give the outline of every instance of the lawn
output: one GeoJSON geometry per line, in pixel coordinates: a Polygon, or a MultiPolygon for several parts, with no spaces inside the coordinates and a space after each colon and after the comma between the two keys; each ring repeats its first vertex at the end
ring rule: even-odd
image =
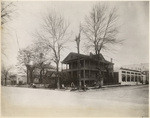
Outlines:
{"type": "Polygon", "coordinates": [[[137,117],[148,116],[148,89],[149,89],[148,85],[141,85],[137,86],[133,86],[115,87],[106,88],[91,90],[89,90],[85,92],[74,91],[54,90],[34,89],[30,88],[8,87],[2,87],[1,90],[2,94],[1,100],[2,98],[2,115],[5,116],[40,116],[38,117],[45,116],[50,116],[55,117],[60,116],[85,117],[83,116],[88,117],[88,116],[93,117],[128,117],[137,117]]]}

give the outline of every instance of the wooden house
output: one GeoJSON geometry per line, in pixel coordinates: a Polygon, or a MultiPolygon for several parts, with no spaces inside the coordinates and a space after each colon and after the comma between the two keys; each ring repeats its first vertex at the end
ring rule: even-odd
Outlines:
{"type": "Polygon", "coordinates": [[[98,66],[98,56],[96,55],[91,54],[89,55],[85,55],[71,52],[62,62],[63,66],[64,64],[66,65],[66,69],[63,69],[63,72],[66,72],[69,76],[74,84],[78,86],[80,84],[84,85],[85,83],[88,86],[93,86],[98,80],[98,72],[99,72],[98,68],[100,68],[103,75],[103,81],[102,83],[106,85],[107,84],[113,84],[113,63],[106,60],[104,58],[102,54],[98,55],[100,56],[100,66],[98,66]]]}
{"type": "Polygon", "coordinates": [[[52,83],[50,82],[51,80],[50,79],[52,78],[52,82],[54,78],[57,78],[53,76],[56,74],[56,70],[52,65],[48,64],[44,64],[42,65],[38,64],[34,66],[34,69],[32,75],[33,73],[32,78],[33,83],[48,84],[52,83]]]}

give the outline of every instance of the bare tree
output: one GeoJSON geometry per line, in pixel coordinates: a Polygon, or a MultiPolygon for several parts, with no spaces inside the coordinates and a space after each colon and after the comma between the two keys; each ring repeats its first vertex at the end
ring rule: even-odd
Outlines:
{"type": "MultiPolygon", "coordinates": [[[[3,30],[2,34],[1,47],[2,47],[1,50],[2,48],[1,54],[2,52],[2,56],[7,57],[7,55],[5,51],[6,51],[7,47],[7,42],[6,37],[4,38],[3,36],[8,34],[5,34],[5,31],[9,28],[7,27],[6,29],[6,26],[4,31],[3,28],[4,30],[4,26],[7,22],[11,21],[14,14],[13,14],[16,10],[16,8],[14,2],[6,1],[2,1],[1,4],[1,22],[2,32],[3,30]]],[[[11,32],[7,33],[10,34],[10,33],[11,32]]]]}
{"type": "Polygon", "coordinates": [[[69,38],[69,33],[67,32],[69,25],[69,24],[65,22],[64,18],[60,15],[59,15],[55,12],[51,13],[50,12],[47,16],[43,17],[42,31],[38,32],[36,32],[34,36],[39,40],[37,40],[37,44],[38,44],[44,48],[51,51],[52,55],[52,61],[56,64],[57,78],[58,78],[57,81],[57,87],[59,90],[60,86],[60,81],[58,71],[59,73],[59,67],[61,52],[65,45],[65,44],[69,38]]]}
{"type": "Polygon", "coordinates": [[[26,49],[20,49],[18,55],[17,60],[18,58],[18,62],[17,67],[20,69],[18,70],[23,70],[23,72],[27,73],[27,83],[30,83],[28,82],[29,80],[29,72],[30,74],[29,70],[30,71],[29,67],[29,63],[30,63],[32,59],[33,61],[33,55],[30,49],[28,48],[24,48],[26,49]]]}
{"type": "Polygon", "coordinates": [[[34,56],[34,64],[36,68],[37,66],[40,70],[40,83],[44,82],[42,81],[43,79],[43,74],[47,64],[50,66],[51,62],[50,58],[49,60],[50,57],[49,57],[47,49],[46,50],[40,46],[38,45],[33,45],[32,51],[34,56]]]}
{"type": "Polygon", "coordinates": [[[49,56],[47,56],[47,50],[46,50],[42,48],[37,45],[31,44],[33,45],[31,45],[24,49],[20,49],[18,55],[17,60],[18,58],[18,63],[17,65],[18,69],[22,71],[27,74],[27,80],[30,80],[26,83],[32,83],[32,75],[33,71],[35,68],[39,68],[40,70],[40,82],[42,82],[42,72],[43,72],[45,68],[45,64],[48,64],[46,63],[50,64],[49,56]],[[33,62],[31,66],[30,63],[30,62],[33,62]]]}
{"type": "Polygon", "coordinates": [[[80,24],[79,31],[78,37],[77,35],[75,39],[77,46],[77,51],[79,55],[80,52],[80,43],[81,33],[82,29],[80,24]]]}
{"type": "MultiPolygon", "coordinates": [[[[87,40],[87,44],[86,44],[88,48],[92,48],[97,56],[99,61],[98,64],[100,68],[100,56],[101,50],[105,50],[110,48],[111,45],[115,46],[114,45],[122,42],[121,40],[117,39],[118,30],[119,30],[118,24],[118,20],[117,9],[115,8],[110,8],[106,5],[100,3],[95,5],[94,5],[89,15],[90,16],[86,16],[85,21],[86,22],[82,25],[83,33],[85,36],[87,40]]],[[[102,69],[98,68],[99,72],[99,79],[103,77],[100,76],[102,75],[101,70],[102,69]]]]}
{"type": "Polygon", "coordinates": [[[13,2],[10,2],[4,1],[2,2],[1,3],[1,25],[3,25],[9,21],[10,19],[11,21],[12,13],[15,11],[14,6],[15,6],[13,2]]]}
{"type": "Polygon", "coordinates": [[[11,71],[12,67],[6,67],[2,66],[1,73],[1,78],[4,79],[5,85],[4,83],[5,87],[7,84],[7,80],[9,76],[10,72],[10,69],[11,71]]]}

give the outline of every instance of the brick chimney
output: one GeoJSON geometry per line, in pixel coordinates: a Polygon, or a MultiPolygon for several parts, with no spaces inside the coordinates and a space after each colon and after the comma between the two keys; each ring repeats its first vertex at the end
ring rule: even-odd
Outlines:
{"type": "Polygon", "coordinates": [[[111,57],[111,63],[113,63],[113,59],[111,57]]]}

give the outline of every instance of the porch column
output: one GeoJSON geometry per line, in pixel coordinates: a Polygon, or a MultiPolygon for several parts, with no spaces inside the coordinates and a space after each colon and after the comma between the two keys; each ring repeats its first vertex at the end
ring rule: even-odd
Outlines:
{"type": "Polygon", "coordinates": [[[81,90],[81,80],[79,80],[79,90],[81,90]]]}
{"type": "Polygon", "coordinates": [[[134,74],[134,82],[136,82],[136,74],[134,74]]]}
{"type": "Polygon", "coordinates": [[[63,70],[63,63],[61,63],[61,70],[63,70]]]}
{"type": "Polygon", "coordinates": [[[83,70],[84,74],[84,79],[85,77],[85,70],[83,70]]]}
{"type": "Polygon", "coordinates": [[[127,73],[126,71],[125,78],[125,82],[127,82],[127,73]]]}
{"type": "Polygon", "coordinates": [[[129,76],[130,78],[130,83],[131,81],[131,71],[129,76]]]}
{"type": "Polygon", "coordinates": [[[83,84],[85,85],[85,80],[83,80],[83,84]]]}

